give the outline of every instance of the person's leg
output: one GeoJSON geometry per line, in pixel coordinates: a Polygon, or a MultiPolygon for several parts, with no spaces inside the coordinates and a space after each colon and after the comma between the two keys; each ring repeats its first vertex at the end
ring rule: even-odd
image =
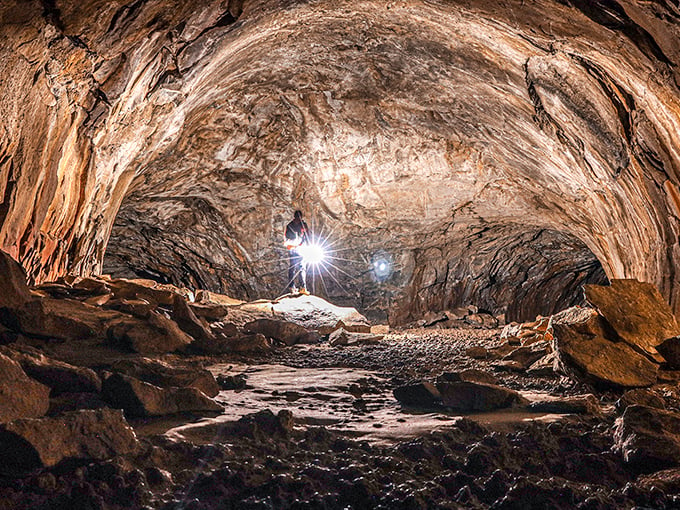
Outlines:
{"type": "Polygon", "coordinates": [[[289,253],[289,258],[288,281],[288,286],[293,292],[297,292],[296,283],[298,269],[297,266],[297,258],[299,258],[292,249],[289,253]]]}
{"type": "Polygon", "coordinates": [[[301,289],[307,290],[306,279],[306,263],[301,258],[300,265],[300,277],[301,289]]]}

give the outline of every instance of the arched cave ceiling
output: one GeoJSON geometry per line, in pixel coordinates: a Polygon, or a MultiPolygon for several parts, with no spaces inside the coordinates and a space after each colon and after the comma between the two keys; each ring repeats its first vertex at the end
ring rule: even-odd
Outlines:
{"type": "Polygon", "coordinates": [[[655,283],[677,311],[680,306],[678,279],[678,132],[680,117],[677,64],[680,60],[679,9],[670,1],[599,0],[435,1],[294,1],[48,0],[3,2],[0,11],[0,246],[19,259],[35,281],[50,279],[67,272],[83,274],[105,270],[121,276],[144,276],[251,298],[277,295],[285,286],[286,259],[280,247],[283,228],[296,208],[339,251],[316,291],[399,322],[414,319],[428,311],[469,303],[519,319],[550,312],[578,301],[578,288],[583,282],[629,277],[655,283]],[[394,274],[376,283],[369,263],[381,254],[393,265],[394,274]]]}

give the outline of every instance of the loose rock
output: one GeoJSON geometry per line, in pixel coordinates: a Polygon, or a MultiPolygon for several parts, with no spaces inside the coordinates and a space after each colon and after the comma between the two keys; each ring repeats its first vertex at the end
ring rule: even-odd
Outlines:
{"type": "Polygon", "coordinates": [[[43,416],[49,408],[49,398],[50,388],[28,377],[19,364],[19,363],[0,353],[0,423],[8,422],[20,418],[31,418],[43,416]]]}

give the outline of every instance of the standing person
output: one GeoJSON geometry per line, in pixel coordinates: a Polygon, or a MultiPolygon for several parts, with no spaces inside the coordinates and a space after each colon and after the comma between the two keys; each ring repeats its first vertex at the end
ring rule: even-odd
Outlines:
{"type": "Polygon", "coordinates": [[[298,249],[301,245],[307,244],[309,241],[307,224],[302,218],[302,211],[296,210],[292,221],[286,226],[285,233],[285,245],[289,252],[289,259],[288,282],[291,293],[296,293],[309,294],[306,288],[306,266],[303,257],[299,254],[298,249]]]}

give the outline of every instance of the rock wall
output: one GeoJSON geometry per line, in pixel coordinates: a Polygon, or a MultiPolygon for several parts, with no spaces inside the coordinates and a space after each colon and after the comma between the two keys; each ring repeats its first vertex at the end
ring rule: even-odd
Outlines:
{"type": "Polygon", "coordinates": [[[351,301],[401,323],[429,309],[473,302],[516,318],[550,312],[577,301],[579,284],[609,278],[633,278],[654,283],[677,311],[680,307],[677,265],[680,205],[677,140],[679,117],[676,63],[680,62],[677,7],[668,2],[516,0],[497,5],[482,0],[428,2],[328,1],[116,1],[9,2],[0,7],[2,43],[0,109],[6,121],[0,140],[0,246],[18,257],[36,281],[70,272],[84,274],[106,270],[122,276],[141,275],[251,298],[275,294],[285,287],[286,260],[280,248],[281,231],[295,208],[301,208],[314,228],[338,250],[316,291],[337,300],[351,301]],[[377,282],[370,265],[379,253],[386,254],[395,272],[377,282]]]}

